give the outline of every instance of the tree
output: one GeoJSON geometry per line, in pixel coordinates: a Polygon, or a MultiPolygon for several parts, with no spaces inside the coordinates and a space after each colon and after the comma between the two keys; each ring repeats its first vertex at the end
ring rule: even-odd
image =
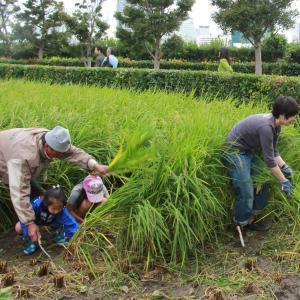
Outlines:
{"type": "Polygon", "coordinates": [[[3,50],[2,50],[4,55],[9,55],[11,51],[12,38],[12,34],[11,33],[10,28],[12,28],[12,20],[14,16],[19,9],[19,7],[15,4],[16,0],[0,0],[0,40],[2,45],[3,50]]]}
{"type": "Polygon", "coordinates": [[[175,34],[171,36],[166,40],[162,43],[161,50],[162,53],[164,58],[181,58],[183,55],[184,46],[185,44],[183,39],[179,36],[175,34]]]}
{"type": "Polygon", "coordinates": [[[261,42],[266,33],[272,33],[277,31],[280,29],[287,29],[292,27],[294,23],[294,19],[298,14],[295,10],[291,9],[291,5],[295,0],[215,0],[211,0],[212,4],[217,7],[217,12],[213,14],[214,21],[225,31],[240,31],[248,41],[254,46],[255,52],[255,74],[262,74],[261,42]]]}
{"type": "Polygon", "coordinates": [[[55,0],[27,0],[24,4],[24,10],[17,15],[17,17],[20,22],[15,28],[15,36],[17,40],[24,41],[28,41],[38,52],[38,56],[41,60],[43,58],[44,52],[50,39],[53,40],[54,35],[58,33],[57,29],[63,26],[66,15],[64,12],[64,8],[63,3],[55,0]]]}
{"type": "Polygon", "coordinates": [[[76,3],[75,5],[77,8],[71,17],[69,17],[67,21],[67,25],[69,29],[74,35],[78,40],[81,46],[82,50],[82,55],[84,59],[85,66],[91,67],[92,52],[92,48],[95,44],[95,40],[99,39],[106,34],[105,33],[109,26],[101,20],[102,15],[101,14],[102,5],[105,0],[82,0],[81,3],[76,3]]]}
{"type": "Polygon", "coordinates": [[[286,53],[288,43],[287,38],[283,35],[277,34],[273,34],[273,33],[263,40],[262,45],[262,56],[263,60],[267,58],[269,62],[275,62],[279,59],[283,59],[286,53]]]}
{"type": "Polygon", "coordinates": [[[161,55],[161,41],[164,36],[173,32],[178,29],[182,22],[187,19],[188,13],[191,9],[194,3],[194,0],[128,0],[123,12],[123,13],[118,12],[115,16],[119,22],[117,29],[117,36],[122,42],[127,44],[136,49],[146,49],[154,61],[154,68],[159,68],[161,55]]]}

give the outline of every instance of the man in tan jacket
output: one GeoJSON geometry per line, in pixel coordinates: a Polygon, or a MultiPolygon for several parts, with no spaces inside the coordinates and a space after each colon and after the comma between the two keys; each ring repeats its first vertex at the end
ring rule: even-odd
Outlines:
{"type": "Polygon", "coordinates": [[[20,221],[28,226],[29,236],[33,241],[37,241],[40,235],[38,226],[34,223],[35,219],[34,211],[30,202],[31,186],[31,181],[37,179],[40,174],[48,167],[51,161],[55,158],[77,164],[82,167],[92,170],[96,169],[100,174],[105,175],[107,171],[107,166],[101,165],[91,156],[82,150],[71,145],[71,138],[68,130],[57,125],[54,129],[50,130],[42,128],[19,128],[2,131],[0,133],[0,180],[9,185],[10,191],[10,196],[15,210],[18,216],[20,221]]]}

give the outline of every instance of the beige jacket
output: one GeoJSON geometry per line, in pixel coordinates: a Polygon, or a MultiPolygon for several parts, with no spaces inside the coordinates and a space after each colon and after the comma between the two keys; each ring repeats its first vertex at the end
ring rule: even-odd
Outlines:
{"type": "MultiPolygon", "coordinates": [[[[37,178],[49,165],[52,159],[48,158],[44,152],[41,138],[49,130],[42,128],[17,128],[0,132],[0,178],[4,183],[9,184],[10,192],[10,196],[15,210],[21,222],[27,224],[35,221],[35,216],[30,201],[30,183],[31,179],[37,178]]],[[[94,169],[96,162],[94,158],[79,148],[72,146],[68,152],[63,155],[62,160],[75,163],[84,168],[94,169]]]]}

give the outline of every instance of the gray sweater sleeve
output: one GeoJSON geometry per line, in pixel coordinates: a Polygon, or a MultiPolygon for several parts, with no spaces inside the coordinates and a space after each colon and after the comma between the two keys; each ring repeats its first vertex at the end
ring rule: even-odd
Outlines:
{"type": "Polygon", "coordinates": [[[278,133],[276,140],[274,142],[274,156],[276,157],[280,156],[280,154],[278,150],[278,141],[281,130],[281,129],[279,126],[278,133]]]}
{"type": "Polygon", "coordinates": [[[277,166],[277,164],[275,160],[274,142],[273,137],[273,132],[271,126],[264,126],[259,129],[259,135],[260,143],[262,148],[264,159],[266,163],[269,168],[272,168],[277,166]]]}
{"type": "Polygon", "coordinates": [[[70,195],[67,201],[67,204],[72,206],[75,207],[79,206],[81,198],[81,197],[83,190],[83,186],[82,182],[78,184],[77,184],[72,190],[70,195]]]}

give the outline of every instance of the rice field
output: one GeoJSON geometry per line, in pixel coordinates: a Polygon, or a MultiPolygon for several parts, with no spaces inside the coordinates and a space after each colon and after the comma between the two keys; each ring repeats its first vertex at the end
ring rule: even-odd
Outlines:
{"type": "MultiPolygon", "coordinates": [[[[155,92],[143,92],[82,86],[63,86],[12,80],[0,82],[0,128],[27,127],[42,127],[51,128],[58,124],[70,129],[73,144],[85,150],[96,157],[101,164],[111,164],[111,169],[115,176],[106,179],[106,184],[111,193],[111,199],[91,213],[74,240],[73,245],[77,254],[82,257],[93,267],[92,254],[97,250],[107,262],[126,257],[130,260],[138,259],[142,261],[146,268],[156,261],[184,266],[191,257],[198,261],[206,243],[216,243],[227,226],[231,223],[234,199],[222,161],[223,143],[230,128],[239,120],[253,113],[269,112],[269,108],[264,104],[243,104],[239,106],[229,99],[224,100],[188,97],[182,94],[155,92]]],[[[300,189],[296,186],[293,200],[287,200],[279,189],[279,185],[267,169],[264,176],[257,180],[257,185],[267,182],[272,183],[272,196],[264,215],[271,219],[289,220],[293,232],[300,225],[300,189]]],[[[282,156],[296,172],[295,183],[299,183],[299,152],[300,142],[299,123],[295,127],[283,128],[280,146],[282,156]]],[[[55,183],[61,184],[68,191],[87,173],[77,167],[57,160],[49,169],[47,182],[43,183],[46,187],[55,183]]],[[[0,206],[1,230],[12,225],[11,208],[6,191],[1,190],[0,206]]]]}

